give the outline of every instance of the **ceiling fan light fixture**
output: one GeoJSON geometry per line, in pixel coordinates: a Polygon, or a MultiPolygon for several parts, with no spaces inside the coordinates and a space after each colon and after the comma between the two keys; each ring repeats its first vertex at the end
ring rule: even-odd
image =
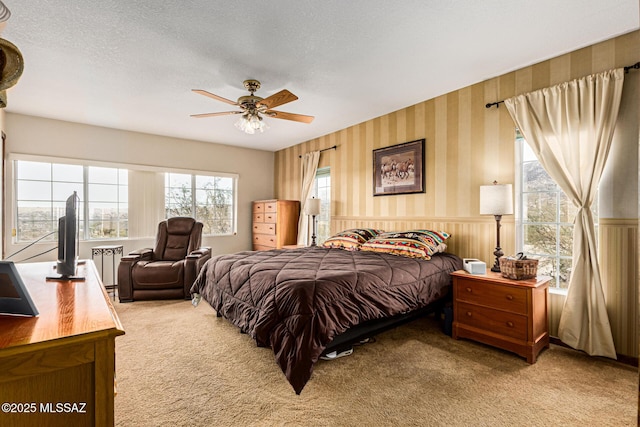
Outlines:
{"type": "Polygon", "coordinates": [[[262,118],[258,113],[248,113],[242,115],[235,124],[238,129],[248,134],[253,134],[258,130],[261,134],[264,130],[269,128],[262,118]]]}
{"type": "Polygon", "coordinates": [[[250,91],[250,95],[240,96],[236,102],[200,89],[191,89],[194,92],[222,102],[239,107],[241,111],[229,111],[198,114],[190,115],[198,118],[211,117],[235,114],[241,114],[241,117],[235,122],[235,127],[248,134],[253,134],[257,131],[262,132],[270,127],[263,120],[264,116],[277,119],[281,119],[305,123],[311,123],[315,117],[273,110],[273,108],[296,100],[299,98],[285,89],[282,90],[265,98],[259,97],[254,94],[260,87],[260,82],[256,80],[248,80],[244,81],[245,88],[250,91]]]}

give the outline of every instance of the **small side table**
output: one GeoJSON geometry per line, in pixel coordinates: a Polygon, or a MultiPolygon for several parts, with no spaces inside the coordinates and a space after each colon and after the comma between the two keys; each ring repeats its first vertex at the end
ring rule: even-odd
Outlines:
{"type": "Polygon", "coordinates": [[[510,351],[526,358],[528,363],[533,364],[541,351],[549,346],[548,311],[547,307],[548,289],[552,277],[542,276],[526,280],[513,280],[502,277],[500,273],[488,272],[483,275],[473,275],[463,270],[451,273],[453,280],[453,294],[454,314],[452,335],[454,339],[467,338],[510,351]]]}
{"type": "Polygon", "coordinates": [[[100,246],[92,247],[92,261],[96,255],[100,255],[101,259],[101,279],[105,288],[108,292],[110,289],[113,293],[113,299],[115,300],[117,286],[115,261],[115,255],[123,256],[123,245],[104,245],[100,246]],[[113,283],[108,285],[104,283],[104,256],[112,257],[112,277],[113,283]]]}

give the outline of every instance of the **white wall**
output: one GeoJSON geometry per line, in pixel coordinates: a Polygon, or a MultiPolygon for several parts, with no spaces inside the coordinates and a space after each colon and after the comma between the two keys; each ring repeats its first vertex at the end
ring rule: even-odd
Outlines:
{"type": "MultiPolygon", "coordinates": [[[[233,173],[239,175],[238,186],[238,231],[236,236],[206,237],[203,244],[212,247],[213,254],[234,252],[251,249],[251,201],[260,199],[273,198],[274,156],[272,152],[153,135],[79,124],[11,113],[7,113],[5,119],[5,131],[7,135],[5,151],[5,196],[4,216],[5,256],[23,247],[12,243],[13,215],[13,192],[11,176],[11,165],[6,159],[13,154],[22,154],[73,159],[85,159],[93,161],[174,169],[233,173]]],[[[154,238],[149,239],[114,241],[94,241],[82,243],[80,253],[81,258],[91,258],[91,246],[120,243],[124,244],[124,252],[153,245],[154,238]]],[[[17,261],[46,250],[50,243],[35,246],[15,257],[17,261]]],[[[55,260],[55,251],[33,260],[34,261],[55,260]]],[[[105,260],[105,271],[109,264],[105,260]]]]}

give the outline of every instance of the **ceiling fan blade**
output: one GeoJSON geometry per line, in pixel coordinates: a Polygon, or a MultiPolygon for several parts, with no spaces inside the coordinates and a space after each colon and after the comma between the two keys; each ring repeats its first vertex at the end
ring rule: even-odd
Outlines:
{"type": "Polygon", "coordinates": [[[270,117],[306,123],[311,123],[314,119],[314,117],[305,115],[291,113],[272,110],[269,110],[264,113],[270,117]]]}
{"type": "Polygon", "coordinates": [[[240,114],[242,114],[242,111],[230,111],[226,112],[220,112],[208,113],[196,114],[192,114],[191,117],[200,118],[211,117],[227,115],[240,114]]]}
{"type": "Polygon", "coordinates": [[[192,89],[193,92],[206,96],[231,105],[238,105],[237,102],[233,101],[230,100],[220,96],[216,95],[204,90],[198,89],[192,89]]]}
{"type": "Polygon", "coordinates": [[[265,106],[268,109],[272,108],[294,101],[298,99],[298,97],[285,89],[279,92],[268,97],[258,102],[257,104],[265,106]]]}

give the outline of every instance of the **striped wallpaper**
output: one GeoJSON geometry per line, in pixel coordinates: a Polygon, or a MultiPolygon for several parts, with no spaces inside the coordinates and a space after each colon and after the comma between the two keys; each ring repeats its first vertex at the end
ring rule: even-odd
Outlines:
{"type": "MultiPolygon", "coordinates": [[[[300,162],[298,156],[307,152],[337,145],[337,149],[322,152],[319,167],[330,166],[332,183],[331,228],[333,232],[356,226],[364,226],[395,230],[413,227],[434,227],[453,234],[448,244],[451,251],[463,257],[476,257],[492,265],[495,242],[495,222],[493,218],[479,215],[479,186],[493,182],[515,183],[515,131],[513,122],[504,106],[487,109],[485,104],[601,71],[633,64],[640,60],[640,32],[636,31],[497,77],[458,90],[310,141],[279,151],[275,155],[275,197],[282,199],[300,199],[300,162]],[[372,197],[372,150],[422,138],[425,138],[425,193],[372,197]]],[[[637,329],[638,276],[637,259],[637,219],[620,221],[612,219],[601,228],[601,248],[610,248],[602,258],[608,308],[619,354],[638,356],[637,329]],[[618,271],[620,263],[630,264],[624,275],[618,271]]],[[[509,255],[515,252],[515,224],[513,216],[504,216],[501,241],[504,252],[509,255]]],[[[552,332],[556,330],[563,298],[556,299],[550,306],[550,324],[552,332]]]]}

